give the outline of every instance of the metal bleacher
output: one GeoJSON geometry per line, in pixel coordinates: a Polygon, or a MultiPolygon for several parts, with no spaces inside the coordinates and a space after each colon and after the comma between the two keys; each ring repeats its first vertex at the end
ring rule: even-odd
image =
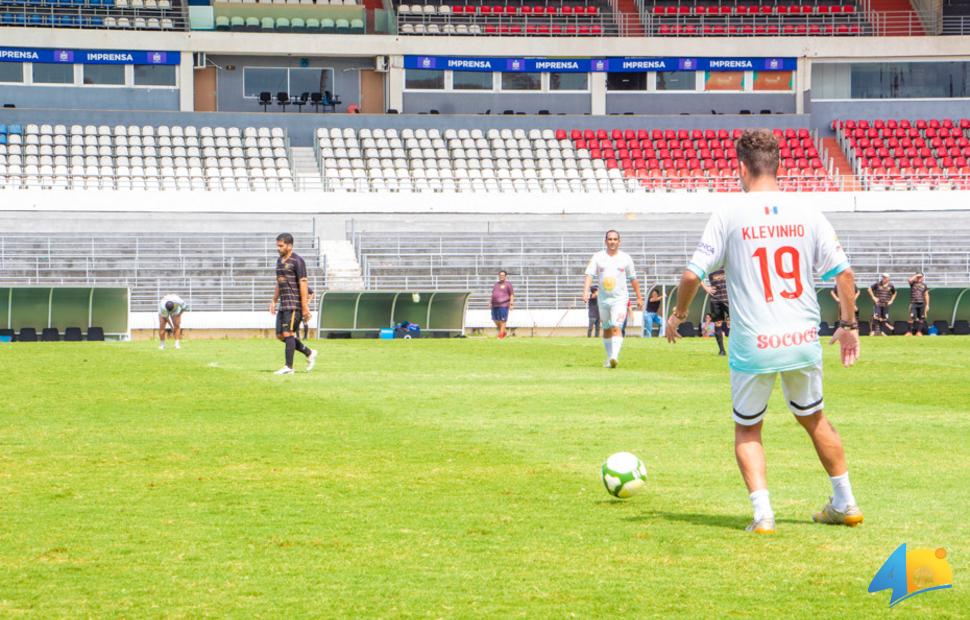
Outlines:
{"type": "MultiPolygon", "coordinates": [[[[490,289],[500,268],[507,270],[516,291],[517,306],[525,310],[578,307],[583,273],[590,256],[603,247],[602,231],[587,230],[583,232],[414,233],[354,232],[353,237],[367,288],[380,289],[434,288],[472,290],[471,308],[487,308],[490,289]]],[[[861,289],[875,281],[879,273],[888,272],[897,283],[903,283],[916,270],[924,271],[931,286],[954,286],[970,282],[970,228],[922,233],[907,229],[869,231],[860,226],[837,227],[843,244],[849,254],[861,289]]],[[[697,241],[706,218],[698,218],[696,226],[662,231],[623,231],[622,249],[632,255],[642,285],[675,285],[697,241]]]]}
{"type": "MultiPolygon", "coordinates": [[[[164,294],[179,293],[193,311],[254,311],[264,309],[271,298],[275,281],[274,269],[277,256],[274,235],[240,233],[219,235],[205,234],[101,234],[0,234],[0,285],[110,285],[131,287],[131,311],[153,311],[164,294]]],[[[323,267],[317,245],[312,235],[304,234],[296,238],[312,240],[294,248],[306,260],[312,289],[322,290],[325,284],[323,267]]]]}

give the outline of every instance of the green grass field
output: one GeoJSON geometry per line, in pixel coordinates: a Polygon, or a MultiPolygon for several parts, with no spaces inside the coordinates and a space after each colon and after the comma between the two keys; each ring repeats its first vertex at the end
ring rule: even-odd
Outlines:
{"type": "Polygon", "coordinates": [[[745,534],[751,508],[734,462],[726,363],[710,341],[669,343],[628,339],[618,370],[602,369],[602,347],[595,340],[326,341],[315,373],[276,377],[283,347],[274,341],[196,341],[162,353],[150,342],[119,344],[15,344],[0,347],[4,392],[0,408],[0,616],[65,617],[525,617],[854,618],[887,617],[889,593],[867,594],[869,580],[897,545],[948,549],[955,588],[917,596],[891,611],[908,617],[958,618],[970,612],[970,338],[865,339],[862,361],[849,371],[836,366],[834,348],[826,350],[826,409],[845,441],[854,488],[867,522],[857,529],[817,526],[808,518],[827,498],[831,487],[803,431],[785,410],[778,385],[765,426],[770,488],[780,531],[772,538],[745,534]],[[629,501],[613,500],[600,484],[599,467],[608,454],[629,449],[644,460],[651,474],[647,491],[629,501]]]}

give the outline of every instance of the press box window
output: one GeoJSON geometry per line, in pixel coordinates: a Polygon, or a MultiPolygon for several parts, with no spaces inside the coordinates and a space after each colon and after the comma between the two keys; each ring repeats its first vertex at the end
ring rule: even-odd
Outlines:
{"type": "Polygon", "coordinates": [[[15,83],[22,83],[24,79],[23,76],[23,70],[24,64],[20,63],[14,63],[0,62],[0,82],[15,83]]]}
{"type": "Polygon", "coordinates": [[[125,65],[83,65],[83,84],[88,85],[125,85],[125,65]]]}
{"type": "Polygon", "coordinates": [[[656,89],[659,91],[692,91],[696,90],[696,72],[692,71],[673,71],[671,72],[657,72],[656,79],[656,89]]]}
{"type": "Polygon", "coordinates": [[[588,90],[588,74],[584,73],[549,73],[549,87],[551,91],[584,91],[588,90]]]}
{"type": "Polygon", "coordinates": [[[333,92],[332,83],[332,72],[330,69],[312,68],[290,68],[289,75],[290,89],[293,95],[300,95],[305,92],[310,93],[321,93],[325,91],[333,92]]]}
{"type": "Polygon", "coordinates": [[[47,63],[33,63],[33,83],[42,84],[74,84],[74,66],[71,64],[47,63]]]}
{"type": "Polygon", "coordinates": [[[493,90],[493,74],[489,72],[481,72],[453,71],[453,90],[493,90]]]}
{"type": "Polygon", "coordinates": [[[139,86],[175,86],[176,82],[176,70],[175,66],[169,65],[134,65],[134,85],[139,86]]]}
{"type": "Polygon", "coordinates": [[[252,68],[248,67],[244,69],[244,97],[258,97],[260,93],[266,91],[274,95],[279,92],[285,92],[289,94],[287,70],[283,68],[252,68]]]}
{"type": "Polygon", "coordinates": [[[502,90],[517,91],[541,90],[541,73],[502,73],[502,90]]]}
{"type": "Polygon", "coordinates": [[[635,73],[607,73],[607,90],[616,91],[645,91],[647,88],[647,72],[637,72],[635,73]]]}
{"type": "Polygon", "coordinates": [[[444,71],[438,70],[430,70],[408,69],[405,75],[405,89],[435,90],[444,90],[444,71]]]}

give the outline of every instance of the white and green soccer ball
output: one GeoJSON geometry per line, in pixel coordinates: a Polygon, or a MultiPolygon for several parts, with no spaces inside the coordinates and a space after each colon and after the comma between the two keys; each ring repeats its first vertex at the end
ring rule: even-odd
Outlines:
{"type": "Polygon", "coordinates": [[[646,484],[647,471],[645,466],[639,458],[630,452],[619,452],[609,456],[602,466],[602,479],[605,487],[610,494],[619,498],[628,498],[640,492],[646,484]]]}

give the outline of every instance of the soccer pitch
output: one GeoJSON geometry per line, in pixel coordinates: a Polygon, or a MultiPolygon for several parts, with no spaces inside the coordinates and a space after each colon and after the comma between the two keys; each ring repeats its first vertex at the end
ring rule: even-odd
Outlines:
{"type": "Polygon", "coordinates": [[[321,351],[316,370],[283,377],[270,374],[282,364],[282,345],[274,341],[187,341],[181,351],[158,351],[156,343],[13,344],[0,349],[5,391],[0,413],[0,616],[232,617],[661,617],[848,618],[887,617],[890,592],[866,593],[873,575],[896,546],[947,548],[955,587],[915,597],[892,611],[909,617],[966,618],[970,584],[970,338],[864,338],[860,364],[847,370],[837,366],[835,347],[826,347],[826,410],[844,440],[854,489],[867,521],[856,529],[813,524],[810,518],[832,491],[807,436],[786,410],[777,384],[765,425],[769,483],[779,533],[768,538],[746,534],[751,508],[735,463],[726,358],[717,358],[713,341],[626,340],[618,370],[602,369],[603,348],[596,339],[497,339],[315,342],[321,351]],[[623,449],[639,455],[650,472],[646,492],[627,501],[610,498],[598,477],[605,456],[623,449]]]}

